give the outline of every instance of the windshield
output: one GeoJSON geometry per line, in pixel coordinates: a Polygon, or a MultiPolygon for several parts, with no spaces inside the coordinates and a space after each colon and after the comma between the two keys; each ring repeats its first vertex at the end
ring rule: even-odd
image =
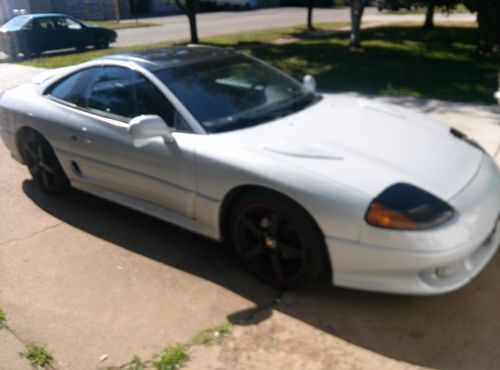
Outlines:
{"type": "Polygon", "coordinates": [[[13,31],[17,30],[21,28],[29,21],[30,17],[31,16],[25,15],[22,15],[15,17],[5,24],[0,28],[0,31],[13,31]]]}
{"type": "Polygon", "coordinates": [[[222,132],[250,126],[269,121],[300,110],[311,104],[318,99],[316,95],[303,87],[300,83],[255,60],[239,55],[234,55],[229,57],[174,67],[154,72],[156,76],[171,90],[208,132],[222,132]]]}

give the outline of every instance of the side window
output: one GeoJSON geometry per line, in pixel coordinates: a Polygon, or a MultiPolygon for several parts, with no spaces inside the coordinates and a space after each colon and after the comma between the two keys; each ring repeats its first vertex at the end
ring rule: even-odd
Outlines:
{"type": "Polygon", "coordinates": [[[146,78],[137,72],[121,67],[104,67],[99,77],[90,83],[85,94],[87,103],[85,107],[102,112],[114,118],[125,121],[136,116],[146,114],[156,114],[163,118],[168,125],[175,128],[179,131],[190,131],[189,127],[177,112],[173,106],[153,84],[146,78]]]}
{"type": "Polygon", "coordinates": [[[75,30],[79,30],[82,28],[81,24],[69,18],[65,17],[58,17],[60,18],[56,18],[56,23],[58,27],[66,29],[75,30]]]}
{"type": "Polygon", "coordinates": [[[68,29],[73,30],[78,30],[82,29],[82,25],[79,23],[70,18],[66,18],[66,24],[68,29]]]}
{"type": "Polygon", "coordinates": [[[89,82],[97,76],[101,68],[89,68],[71,75],[51,86],[46,92],[48,94],[58,99],[72,103],[79,106],[83,106],[86,104],[86,100],[83,94],[89,82]]]}
{"type": "Polygon", "coordinates": [[[50,18],[41,18],[37,20],[37,27],[43,30],[49,30],[47,31],[55,30],[55,25],[54,21],[50,18]]]}
{"type": "Polygon", "coordinates": [[[124,68],[116,67],[105,67],[101,75],[90,85],[88,94],[89,96],[86,107],[120,117],[131,118],[135,117],[134,101],[135,103],[135,93],[133,84],[135,76],[135,72],[124,68]]]}

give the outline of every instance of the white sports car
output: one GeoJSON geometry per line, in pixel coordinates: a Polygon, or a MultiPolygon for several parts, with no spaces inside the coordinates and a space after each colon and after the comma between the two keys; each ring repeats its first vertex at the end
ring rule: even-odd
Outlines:
{"type": "Polygon", "coordinates": [[[499,246],[500,176],[494,161],[472,140],[455,130],[417,114],[395,107],[353,97],[315,93],[314,79],[308,76],[302,84],[260,61],[229,50],[202,46],[186,46],[115,55],[43,74],[28,84],[9,89],[0,96],[0,134],[13,157],[27,166],[40,190],[54,195],[70,186],[130,207],[214,239],[230,241],[246,266],[256,275],[270,284],[283,287],[312,282],[324,271],[329,271],[334,285],[370,290],[409,294],[437,294],[460,288],[478,274],[493,256],[499,246]]]}

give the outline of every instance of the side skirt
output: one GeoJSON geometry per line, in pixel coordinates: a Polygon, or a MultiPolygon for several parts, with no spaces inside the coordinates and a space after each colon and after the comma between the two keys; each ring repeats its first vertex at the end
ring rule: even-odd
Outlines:
{"type": "MultiPolygon", "coordinates": [[[[112,191],[103,189],[95,186],[72,179],[70,184],[75,188],[107,200],[130,208],[145,214],[159,219],[212,239],[216,240],[220,240],[219,229],[211,225],[205,225],[193,219],[178,214],[165,208],[140,199],[112,191]]],[[[219,209],[219,203],[211,200],[210,208],[219,209]]],[[[204,197],[204,205],[207,206],[207,201],[204,197]]],[[[215,224],[215,222],[210,223],[215,224]]]]}

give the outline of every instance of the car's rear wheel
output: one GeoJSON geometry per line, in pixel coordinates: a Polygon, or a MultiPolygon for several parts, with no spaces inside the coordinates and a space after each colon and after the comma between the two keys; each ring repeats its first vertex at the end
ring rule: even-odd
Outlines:
{"type": "Polygon", "coordinates": [[[23,54],[23,58],[26,59],[33,59],[41,57],[41,50],[40,50],[37,48],[32,48],[30,49],[23,49],[21,53],[23,54]]]}
{"type": "Polygon", "coordinates": [[[69,182],[51,146],[44,137],[34,131],[29,131],[21,141],[21,151],[23,158],[36,185],[44,192],[50,194],[58,194],[65,190],[69,187],[69,182]]]}
{"type": "Polygon", "coordinates": [[[269,284],[282,288],[302,285],[315,281],[323,271],[326,263],[326,250],[323,237],[318,227],[309,215],[300,207],[284,197],[270,193],[265,193],[248,196],[238,202],[235,206],[232,213],[230,234],[232,243],[237,253],[245,266],[257,276],[269,284]]]}
{"type": "Polygon", "coordinates": [[[109,40],[107,37],[101,36],[99,37],[98,37],[94,45],[96,49],[104,49],[109,47],[109,40]]]}

